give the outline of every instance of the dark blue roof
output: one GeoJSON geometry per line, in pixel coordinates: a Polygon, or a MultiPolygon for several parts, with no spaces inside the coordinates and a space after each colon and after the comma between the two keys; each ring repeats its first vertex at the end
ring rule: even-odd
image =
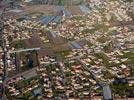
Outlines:
{"type": "Polygon", "coordinates": [[[62,17],[60,16],[46,16],[40,19],[42,20],[40,22],[47,25],[48,24],[51,22],[54,22],[59,23],[60,22],[62,17]]]}
{"type": "Polygon", "coordinates": [[[60,22],[62,17],[60,16],[56,16],[54,20],[53,21],[53,22],[58,23],[60,22]]]}

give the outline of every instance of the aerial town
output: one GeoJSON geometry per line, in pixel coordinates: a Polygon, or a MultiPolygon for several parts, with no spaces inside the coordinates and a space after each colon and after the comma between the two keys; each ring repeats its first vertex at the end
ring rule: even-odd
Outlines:
{"type": "Polygon", "coordinates": [[[0,100],[134,100],[134,0],[0,0],[0,100]]]}

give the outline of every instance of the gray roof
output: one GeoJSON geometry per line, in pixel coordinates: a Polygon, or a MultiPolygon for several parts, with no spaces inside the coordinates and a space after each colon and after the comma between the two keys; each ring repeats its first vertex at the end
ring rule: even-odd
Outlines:
{"type": "Polygon", "coordinates": [[[112,100],[112,93],[110,88],[109,85],[105,85],[104,87],[103,85],[103,94],[104,100],[112,100]]]}

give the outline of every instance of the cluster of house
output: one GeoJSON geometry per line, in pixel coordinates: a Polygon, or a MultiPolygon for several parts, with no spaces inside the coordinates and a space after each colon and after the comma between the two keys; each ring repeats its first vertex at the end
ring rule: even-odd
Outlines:
{"type": "Polygon", "coordinates": [[[3,82],[4,70],[3,62],[2,57],[2,51],[3,51],[1,47],[0,49],[0,88],[1,94],[0,92],[0,97],[2,97],[3,93],[3,82]]]}
{"type": "MultiPolygon", "coordinates": [[[[122,78],[127,80],[130,88],[134,87],[133,77],[134,71],[133,72],[134,58],[134,41],[134,27],[132,23],[132,17],[128,15],[129,7],[124,3],[120,1],[95,0],[91,0],[88,6],[92,10],[86,15],[77,15],[67,18],[63,21],[57,25],[58,24],[51,23],[47,29],[47,26],[43,25],[39,22],[33,20],[21,19],[18,20],[14,19],[10,19],[5,21],[4,37],[6,57],[7,64],[8,66],[7,71],[16,70],[17,61],[14,55],[9,55],[16,49],[25,48],[24,43],[21,43],[23,40],[31,38],[35,32],[38,33],[39,38],[45,43],[49,43],[50,42],[48,38],[49,33],[45,33],[49,30],[53,37],[57,36],[62,37],[66,40],[68,45],[72,47],[71,50],[63,52],[61,51],[60,53],[64,59],[60,60],[48,56],[44,56],[39,59],[40,65],[37,69],[37,74],[36,78],[28,80],[22,77],[15,78],[7,82],[7,95],[12,98],[26,97],[25,99],[31,100],[35,97],[41,97],[51,99],[55,98],[60,99],[69,98],[67,99],[74,98],[96,98],[97,95],[102,96],[102,91],[100,87],[99,83],[114,84],[112,83],[116,81],[115,78],[122,78]],[[52,30],[56,30],[56,32],[51,32],[52,30]],[[53,25],[51,28],[51,24],[53,25]]],[[[0,52],[0,91],[2,91],[1,87],[3,87],[4,64],[5,56],[1,47],[0,52]]],[[[24,66],[23,60],[19,62],[19,66],[24,66]]],[[[45,21],[49,22],[48,21],[49,17],[45,17],[45,21]]]]}
{"type": "MultiPolygon", "coordinates": [[[[27,49],[26,45],[26,41],[30,39],[33,35],[35,32],[39,34],[37,35],[41,38],[41,42],[42,40],[45,44],[46,42],[48,43],[49,41],[45,33],[44,32],[44,26],[40,23],[36,21],[34,21],[23,19],[20,21],[19,21],[20,19],[16,20],[18,19],[9,19],[4,22],[5,26],[4,24],[4,37],[5,37],[4,41],[6,41],[6,47],[8,50],[8,54],[11,54],[9,55],[8,56],[8,66],[7,70],[9,71],[16,70],[16,64],[17,64],[19,60],[20,64],[19,62],[20,65],[18,66],[23,67],[25,65],[24,60],[23,62],[24,58],[25,57],[20,56],[23,54],[18,54],[22,51],[18,51],[26,48],[27,49]],[[18,53],[16,53],[17,51],[18,53]]],[[[31,47],[31,44],[30,45],[31,47]]],[[[1,60],[2,62],[2,59],[1,60]]]]}
{"type": "Polygon", "coordinates": [[[28,79],[22,76],[17,76],[19,77],[16,77],[7,81],[5,91],[7,92],[5,93],[8,99],[27,99],[31,100],[35,97],[37,96],[35,95],[41,95],[42,92],[39,85],[39,81],[38,78],[34,77],[36,78],[32,78],[28,79]]]}
{"type": "MultiPolygon", "coordinates": [[[[100,31],[97,29],[103,28],[101,29],[106,31],[102,32],[102,34],[103,34],[108,31],[108,29],[114,26],[120,26],[124,23],[125,24],[127,24],[132,21],[132,17],[128,15],[129,9],[130,8],[123,3],[119,1],[100,1],[93,0],[94,2],[93,4],[100,4],[97,2],[100,2],[101,5],[91,7],[91,9],[90,13],[86,15],[74,16],[73,16],[65,21],[61,26],[60,31],[60,35],[70,40],[76,39],[74,40],[82,38],[94,33],[94,31],[100,31]]],[[[90,9],[90,4],[89,6],[90,9]]],[[[91,4],[93,3],[89,3],[91,4]]]]}
{"type": "Polygon", "coordinates": [[[54,63],[55,62],[50,61],[48,65],[48,60],[43,62],[47,63],[47,64],[41,65],[39,69],[37,69],[37,72],[40,77],[41,83],[43,87],[43,93],[45,98],[53,98],[66,99],[64,98],[72,99],[85,98],[83,99],[94,97],[97,95],[97,91],[96,93],[95,90],[100,87],[98,85],[97,87],[97,82],[91,78],[90,72],[88,72],[80,62],[75,59],[76,60],[70,60],[63,62],[58,61],[54,63]]]}

